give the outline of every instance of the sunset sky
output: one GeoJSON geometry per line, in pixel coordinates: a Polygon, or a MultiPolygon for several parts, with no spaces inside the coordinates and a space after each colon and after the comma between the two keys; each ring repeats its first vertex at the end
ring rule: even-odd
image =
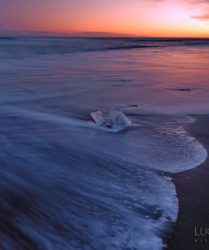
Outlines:
{"type": "Polygon", "coordinates": [[[140,36],[158,36],[205,37],[209,37],[209,0],[118,0],[0,0],[0,32],[11,31],[34,31],[38,32],[42,31],[55,32],[106,32],[124,34],[130,34],[140,36]]]}

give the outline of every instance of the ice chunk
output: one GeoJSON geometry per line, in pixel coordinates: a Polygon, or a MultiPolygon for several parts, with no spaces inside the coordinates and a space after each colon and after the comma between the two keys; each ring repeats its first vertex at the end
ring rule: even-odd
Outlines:
{"type": "Polygon", "coordinates": [[[118,110],[113,110],[106,114],[101,111],[91,112],[90,114],[92,118],[95,122],[96,124],[110,128],[123,128],[131,125],[131,121],[122,111],[118,110]]]}
{"type": "Polygon", "coordinates": [[[104,124],[105,120],[104,119],[104,115],[102,111],[97,111],[95,112],[91,112],[90,114],[95,123],[99,124],[100,125],[104,124]]]}
{"type": "Polygon", "coordinates": [[[131,122],[129,118],[121,111],[117,110],[114,110],[110,112],[107,117],[106,120],[107,125],[111,126],[109,127],[120,126],[127,126],[131,125],[131,122]]]}

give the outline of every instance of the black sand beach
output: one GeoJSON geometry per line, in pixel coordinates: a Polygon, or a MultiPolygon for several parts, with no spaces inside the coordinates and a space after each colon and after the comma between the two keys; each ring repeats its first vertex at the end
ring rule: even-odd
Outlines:
{"type": "MultiPolygon", "coordinates": [[[[179,216],[172,235],[168,239],[168,250],[205,250],[209,249],[209,234],[206,233],[209,228],[209,159],[207,159],[205,163],[198,167],[194,169],[174,176],[173,179],[176,186],[177,193],[179,200],[179,204],[180,208],[179,212],[179,216]]],[[[199,115],[196,122],[192,126],[188,128],[189,133],[199,140],[204,146],[209,153],[209,115],[199,115]]]]}

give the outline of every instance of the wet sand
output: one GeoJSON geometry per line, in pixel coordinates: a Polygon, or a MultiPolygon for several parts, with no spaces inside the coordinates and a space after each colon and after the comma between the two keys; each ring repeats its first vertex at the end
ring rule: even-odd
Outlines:
{"type": "MultiPolygon", "coordinates": [[[[183,173],[177,174],[173,176],[173,180],[176,186],[177,193],[179,200],[179,214],[177,222],[175,226],[172,234],[168,236],[167,245],[168,247],[165,249],[172,250],[209,250],[209,156],[206,161],[200,166],[192,170],[183,173]],[[208,228],[208,234],[206,233],[208,228]]],[[[192,126],[187,129],[189,133],[199,140],[204,146],[209,153],[209,115],[199,115],[195,116],[197,120],[192,126]]]]}

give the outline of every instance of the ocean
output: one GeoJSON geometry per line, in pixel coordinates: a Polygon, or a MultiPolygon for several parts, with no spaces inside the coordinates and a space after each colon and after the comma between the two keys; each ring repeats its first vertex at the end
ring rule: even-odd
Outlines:
{"type": "Polygon", "coordinates": [[[194,114],[207,114],[209,109],[209,77],[208,73],[209,57],[209,40],[199,39],[153,39],[131,38],[80,38],[58,37],[10,37],[0,37],[0,140],[1,144],[0,157],[0,248],[7,250],[26,250],[30,249],[53,250],[117,250],[158,250],[164,247],[163,239],[177,219],[179,208],[178,199],[171,175],[197,167],[206,160],[207,152],[201,144],[186,131],[186,127],[195,122],[194,114]]]}

